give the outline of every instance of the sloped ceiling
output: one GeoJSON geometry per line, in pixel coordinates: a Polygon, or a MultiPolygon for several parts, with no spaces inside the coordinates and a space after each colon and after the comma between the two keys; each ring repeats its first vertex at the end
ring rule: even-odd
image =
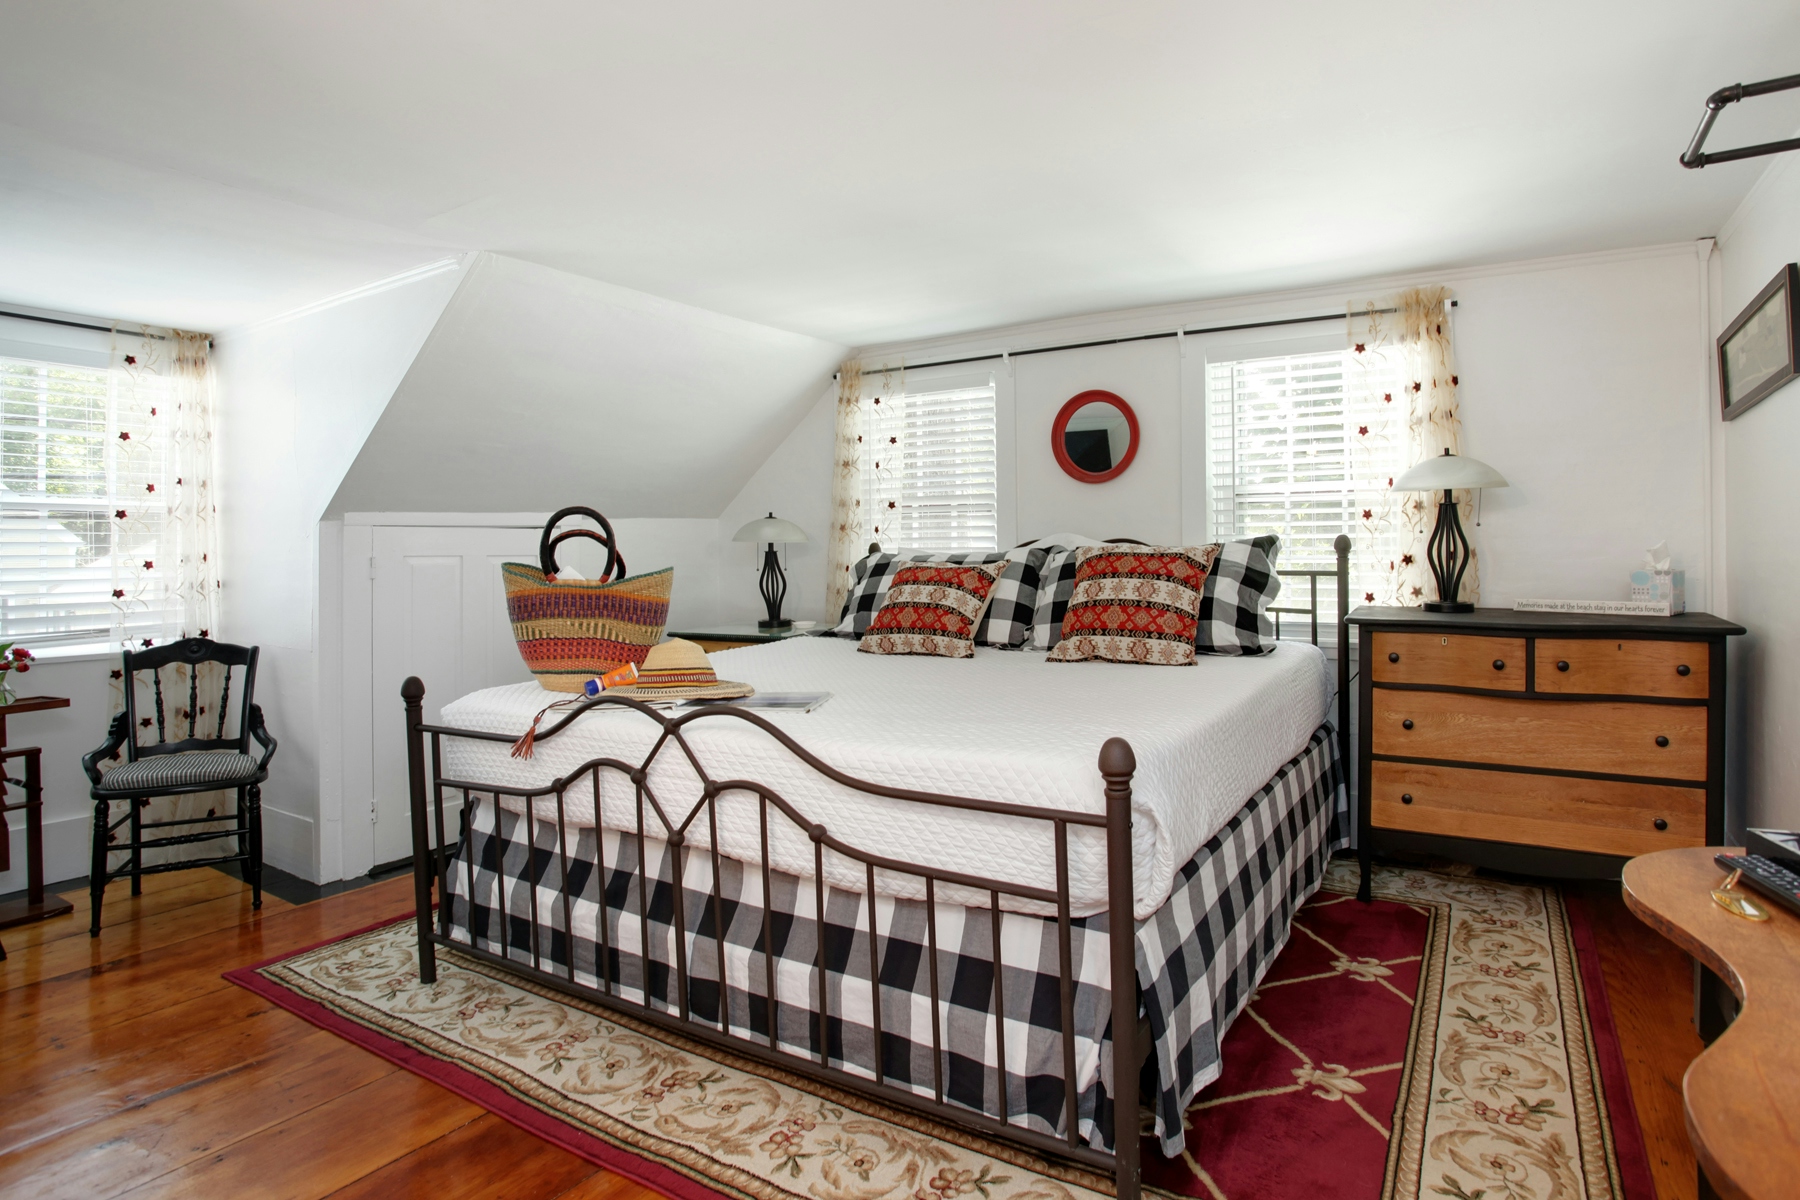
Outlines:
{"type": "Polygon", "coordinates": [[[612,517],[715,517],[826,387],[845,346],[746,322],[503,255],[478,255],[344,478],[328,511],[548,511],[575,501],[590,504],[612,517]]]}
{"type": "MultiPolygon", "coordinates": [[[[173,0],[152,4],[11,2],[0,24],[0,299],[221,331],[459,251],[489,250],[815,337],[862,345],[1116,308],[1325,284],[1389,273],[1682,240],[1715,234],[1767,163],[1754,161],[1685,172],[1676,162],[1714,88],[1796,71],[1800,5],[1791,0],[1513,0],[1507,3],[1184,0],[849,4],[836,0],[684,0],[631,4],[585,0],[322,0],[312,3],[173,0]]],[[[1783,136],[1800,126],[1800,91],[1731,106],[1712,139],[1719,148],[1783,136]]]]}

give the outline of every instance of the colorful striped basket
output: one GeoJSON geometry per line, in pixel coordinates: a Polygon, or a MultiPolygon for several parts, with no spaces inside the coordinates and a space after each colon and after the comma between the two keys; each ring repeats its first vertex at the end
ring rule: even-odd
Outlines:
{"type": "Polygon", "coordinates": [[[540,543],[540,566],[504,562],[502,572],[509,615],[522,659],[542,686],[552,691],[581,693],[585,682],[627,662],[642,665],[650,649],[663,639],[672,587],[673,568],[624,578],[608,578],[616,571],[623,576],[624,562],[615,549],[610,524],[592,509],[574,508],[561,510],[551,518],[540,543]],[[554,546],[570,537],[588,537],[608,547],[607,566],[600,581],[558,578],[554,546]],[[600,523],[605,537],[583,528],[551,536],[556,523],[570,514],[586,515],[600,523]]]}

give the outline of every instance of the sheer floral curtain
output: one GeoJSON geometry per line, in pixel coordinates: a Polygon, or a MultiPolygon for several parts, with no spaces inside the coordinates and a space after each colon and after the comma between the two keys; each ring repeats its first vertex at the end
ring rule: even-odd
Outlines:
{"type": "Polygon", "coordinates": [[[880,519],[867,508],[871,476],[882,470],[878,449],[867,442],[870,415],[887,397],[904,391],[904,367],[887,367],[866,374],[860,360],[849,360],[839,367],[834,448],[833,507],[826,604],[826,621],[835,622],[850,588],[854,566],[880,534],[880,519]]]}
{"type": "Polygon", "coordinates": [[[839,366],[835,424],[831,538],[829,547],[825,622],[834,624],[850,588],[852,569],[866,547],[862,501],[861,446],[861,400],[862,372],[860,360],[849,360],[839,366]]]}
{"type": "MultiPolygon", "coordinates": [[[[1461,454],[1461,435],[1448,289],[1433,287],[1407,290],[1389,301],[1360,301],[1349,306],[1349,337],[1352,364],[1350,406],[1358,423],[1353,453],[1376,458],[1378,449],[1399,450],[1399,459],[1408,467],[1447,450],[1461,454]]],[[[1379,481],[1358,471],[1368,491],[1359,497],[1361,527],[1354,572],[1364,602],[1416,607],[1435,594],[1424,552],[1436,517],[1436,499],[1425,493],[1394,493],[1391,478],[1379,481]]],[[[1479,565],[1472,554],[1462,590],[1465,599],[1479,598],[1479,565]]],[[[1455,496],[1465,522],[1471,518],[1469,493],[1455,496]]]]}
{"type": "MultiPolygon", "coordinates": [[[[189,636],[211,637],[216,629],[221,578],[218,550],[218,517],[214,496],[213,436],[215,393],[210,335],[177,330],[116,331],[110,375],[114,451],[121,506],[112,514],[113,633],[122,648],[141,650],[189,636]]],[[[197,736],[217,735],[219,714],[200,702],[188,713],[189,667],[179,663],[160,670],[166,740],[181,740],[193,720],[197,736]]],[[[158,799],[145,812],[146,819],[199,818],[230,810],[234,796],[214,792],[158,799]]],[[[154,681],[145,673],[137,679],[140,740],[156,742],[154,681]]],[[[148,852],[147,862],[213,856],[222,851],[216,842],[148,852]]],[[[216,664],[202,664],[197,682],[198,696],[217,698],[222,680],[216,664]]],[[[123,669],[111,667],[114,712],[124,709],[123,669]]],[[[225,728],[226,736],[236,736],[235,724],[225,728]]]]}

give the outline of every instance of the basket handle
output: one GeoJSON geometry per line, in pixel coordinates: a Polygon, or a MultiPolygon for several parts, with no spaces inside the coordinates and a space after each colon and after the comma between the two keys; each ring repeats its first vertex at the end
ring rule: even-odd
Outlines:
{"type": "Polygon", "coordinates": [[[570,538],[585,538],[599,542],[607,551],[607,560],[598,582],[606,582],[625,576],[627,569],[623,558],[616,548],[616,537],[608,520],[596,510],[582,506],[570,506],[559,510],[549,519],[540,538],[539,553],[540,567],[547,576],[556,576],[559,572],[555,554],[555,546],[570,538]],[[600,532],[578,527],[552,535],[556,525],[564,519],[576,515],[588,517],[600,526],[600,532]]]}

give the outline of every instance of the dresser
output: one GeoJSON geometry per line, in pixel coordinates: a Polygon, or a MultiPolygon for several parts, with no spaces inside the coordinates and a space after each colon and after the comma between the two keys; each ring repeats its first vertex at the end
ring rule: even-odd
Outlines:
{"type": "Polygon", "coordinates": [[[1485,866],[1536,874],[1617,878],[1625,859],[1658,850],[1722,843],[1726,639],[1744,628],[1707,614],[1649,617],[1524,613],[1494,608],[1448,615],[1411,608],[1360,607],[1349,615],[1359,649],[1359,843],[1366,892],[1369,859],[1379,851],[1434,853],[1485,866]]]}

